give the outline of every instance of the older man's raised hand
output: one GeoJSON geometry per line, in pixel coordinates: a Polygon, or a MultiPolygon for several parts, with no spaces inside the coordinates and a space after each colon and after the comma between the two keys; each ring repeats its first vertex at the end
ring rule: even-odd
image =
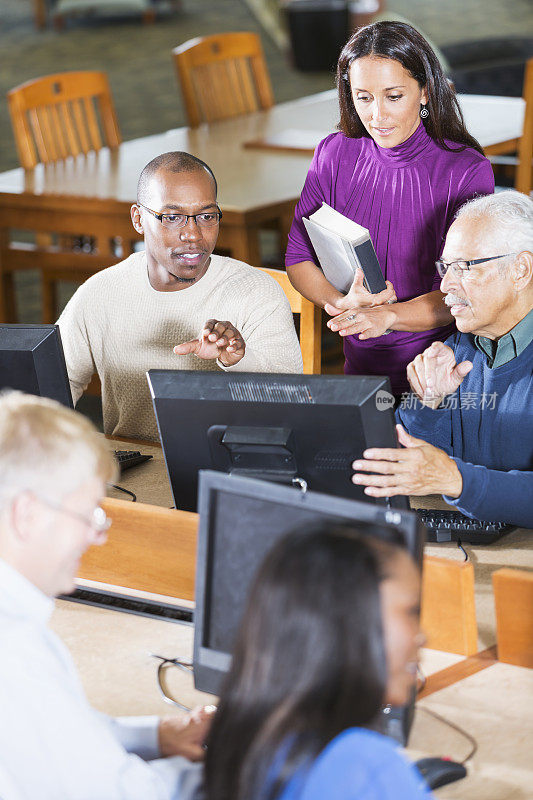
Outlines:
{"type": "Polygon", "coordinates": [[[211,360],[218,359],[224,366],[229,367],[233,366],[239,362],[245,354],[246,346],[243,338],[239,331],[230,322],[210,319],[205,324],[198,338],[176,345],[173,352],[177,355],[186,355],[191,353],[204,360],[211,360]]]}
{"type": "Polygon", "coordinates": [[[454,352],[451,348],[440,341],[436,341],[422,353],[417,356],[407,367],[407,377],[413,391],[425,405],[434,409],[438,408],[446,396],[454,393],[472,368],[472,362],[466,360],[457,365],[454,352]]]}

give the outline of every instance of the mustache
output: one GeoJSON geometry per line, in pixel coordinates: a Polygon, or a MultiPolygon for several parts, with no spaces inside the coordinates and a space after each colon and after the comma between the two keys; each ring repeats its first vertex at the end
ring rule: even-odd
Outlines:
{"type": "Polygon", "coordinates": [[[470,306],[470,303],[464,298],[462,298],[452,293],[447,293],[444,298],[444,301],[447,306],[460,305],[470,306]]]}

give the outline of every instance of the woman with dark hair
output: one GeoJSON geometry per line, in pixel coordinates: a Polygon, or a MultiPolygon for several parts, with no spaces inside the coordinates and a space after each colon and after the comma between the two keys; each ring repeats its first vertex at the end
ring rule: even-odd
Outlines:
{"type": "Polygon", "coordinates": [[[406,703],[415,682],[419,647],[422,643],[418,625],[420,584],[418,571],[404,548],[389,541],[396,531],[368,526],[364,530],[325,525],[310,531],[297,531],[283,538],[266,558],[255,581],[237,639],[232,666],[223,689],[207,744],[204,791],[206,800],[371,800],[422,800],[431,797],[416,770],[403,759],[390,739],[370,729],[384,704],[406,703]]]}
{"type": "Polygon", "coordinates": [[[378,22],[357,31],[343,48],[338,63],[337,80],[340,108],[340,132],[328,136],[318,145],[296,210],[286,253],[287,272],[295,288],[330,314],[329,327],[344,337],[345,373],[390,375],[393,392],[398,395],[407,390],[406,365],[435,339],[445,340],[452,331],[452,317],[443,296],[434,262],[440,258],[446,233],[460,205],[476,196],[494,192],[493,171],[479,144],[466,130],[455,93],[430,45],[411,25],[398,22],[378,22]],[[344,296],[328,282],[320,269],[302,221],[325,203],[369,230],[389,288],[378,295],[370,295],[363,287],[359,270],[348,294],[344,296]]]}

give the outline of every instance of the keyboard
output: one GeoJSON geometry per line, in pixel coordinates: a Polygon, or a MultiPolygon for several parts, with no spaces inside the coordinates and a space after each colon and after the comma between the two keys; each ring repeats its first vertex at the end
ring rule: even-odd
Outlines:
{"type": "Polygon", "coordinates": [[[132,467],[145,462],[154,457],[151,455],[142,454],[138,451],[125,451],[121,450],[114,453],[119,465],[120,473],[121,474],[126,470],[132,467]]]}
{"type": "Polygon", "coordinates": [[[458,541],[476,544],[491,544],[509,532],[513,531],[516,527],[500,522],[484,521],[467,517],[459,512],[450,510],[416,509],[416,512],[427,529],[427,541],[440,543],[452,541],[458,541]]]}

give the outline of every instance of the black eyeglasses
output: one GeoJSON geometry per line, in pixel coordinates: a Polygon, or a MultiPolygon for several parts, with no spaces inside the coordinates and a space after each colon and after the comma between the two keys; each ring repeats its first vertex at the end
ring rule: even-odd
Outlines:
{"type": "Polygon", "coordinates": [[[478,259],[466,261],[467,260],[459,260],[448,263],[442,260],[434,262],[439,275],[443,279],[447,272],[451,268],[454,274],[461,279],[467,277],[467,273],[470,272],[470,268],[471,266],[514,255],[516,255],[513,253],[478,259]]]}
{"type": "Polygon", "coordinates": [[[173,229],[185,227],[188,223],[189,219],[193,219],[196,225],[200,227],[213,227],[217,225],[222,217],[222,211],[217,207],[217,211],[205,212],[191,215],[172,213],[159,213],[138,202],[137,205],[142,207],[154,216],[164,227],[173,229]]]}

